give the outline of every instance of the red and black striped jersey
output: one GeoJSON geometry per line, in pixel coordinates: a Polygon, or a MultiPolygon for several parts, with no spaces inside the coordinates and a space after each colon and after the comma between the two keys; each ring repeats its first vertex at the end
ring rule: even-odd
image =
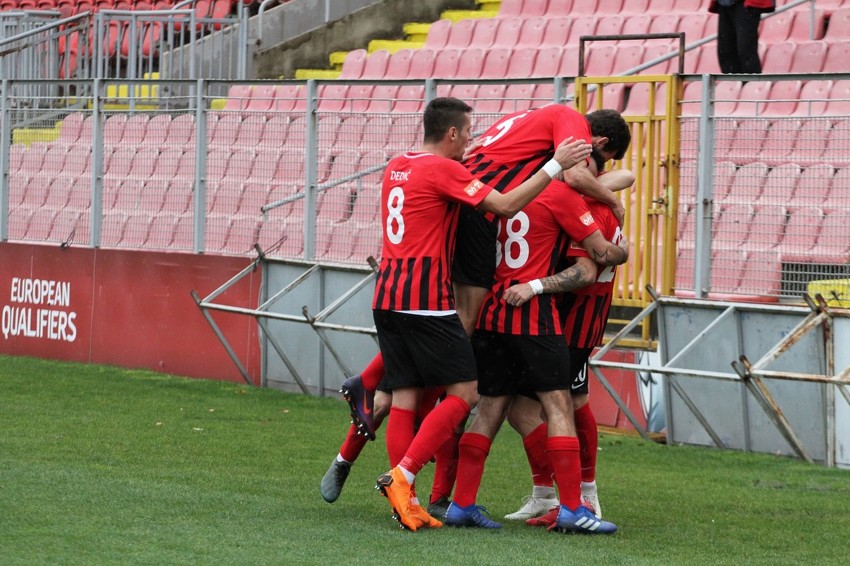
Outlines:
{"type": "Polygon", "coordinates": [[[406,153],[390,161],[385,170],[382,187],[381,215],[383,230],[382,256],[373,301],[373,309],[396,310],[454,310],[454,303],[450,281],[450,263],[454,248],[458,208],[458,203],[477,206],[492,189],[473,177],[461,163],[428,152],[406,153]]]}
{"type": "Polygon", "coordinates": [[[477,325],[478,329],[507,334],[538,335],[558,335],[562,333],[556,306],[556,296],[551,294],[538,295],[520,307],[511,306],[502,299],[504,290],[514,284],[552,275],[570,240],[582,241],[599,228],[582,196],[563,182],[553,181],[542,193],[521,211],[509,219],[498,219],[498,229],[496,281],[484,301],[477,325]]]}
{"type": "Polygon", "coordinates": [[[555,147],[569,136],[591,143],[591,133],[588,121],[582,114],[565,105],[553,104],[505,115],[475,140],[483,144],[463,162],[473,175],[500,192],[506,192],[516,187],[529,178],[554,155],[555,147]]]}
{"type": "MultiPolygon", "coordinates": [[[[570,293],[561,294],[558,305],[565,337],[568,345],[578,348],[593,348],[601,344],[612,300],[616,271],[616,266],[599,266],[596,282],[570,293]]],[[[621,230],[616,218],[608,205],[587,197],[586,202],[606,239],[616,244],[622,239],[621,230]]],[[[571,243],[567,251],[567,257],[590,257],[582,247],[571,243]]]]}

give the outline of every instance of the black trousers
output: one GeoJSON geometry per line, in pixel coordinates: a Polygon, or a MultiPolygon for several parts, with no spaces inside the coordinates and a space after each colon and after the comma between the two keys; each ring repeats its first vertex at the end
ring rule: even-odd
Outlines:
{"type": "Polygon", "coordinates": [[[761,73],[762,69],[758,51],[758,33],[761,11],[745,8],[742,0],[738,0],[731,6],[718,6],[718,26],[717,53],[719,65],[723,73],[761,73]]]}

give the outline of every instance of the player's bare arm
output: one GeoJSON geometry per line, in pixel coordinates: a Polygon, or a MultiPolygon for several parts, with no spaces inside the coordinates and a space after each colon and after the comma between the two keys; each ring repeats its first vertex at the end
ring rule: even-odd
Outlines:
{"type": "Polygon", "coordinates": [[[543,293],[557,293],[568,292],[588,285],[594,282],[597,276],[597,265],[587,257],[579,257],[574,264],[559,273],[537,280],[541,286],[539,293],[535,289],[530,283],[525,283],[514,285],[506,289],[502,298],[510,305],[521,306],[537,294],[543,293]]]}
{"type": "Polygon", "coordinates": [[[597,177],[595,170],[595,164],[592,170],[587,162],[582,162],[571,168],[564,170],[564,179],[572,188],[585,195],[593,198],[608,205],[612,210],[617,218],[619,224],[622,226],[624,219],[625,212],[624,205],[613,191],[600,181],[601,178],[597,177]]]}
{"type": "Polygon", "coordinates": [[[629,244],[625,237],[621,236],[619,242],[616,244],[606,240],[601,231],[597,230],[580,242],[582,246],[596,263],[605,266],[615,266],[624,263],[628,260],[629,252],[629,244]]]}
{"type": "Polygon", "coordinates": [[[581,140],[574,140],[570,137],[562,142],[556,149],[553,159],[531,177],[513,190],[506,194],[495,191],[489,192],[479,206],[480,209],[508,218],[512,217],[521,210],[546,187],[554,176],[562,171],[585,161],[590,154],[592,146],[581,140]]]}

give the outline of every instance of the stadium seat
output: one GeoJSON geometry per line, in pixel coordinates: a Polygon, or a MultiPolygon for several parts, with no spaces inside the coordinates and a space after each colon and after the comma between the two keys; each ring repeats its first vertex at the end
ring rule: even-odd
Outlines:
{"type": "Polygon", "coordinates": [[[225,111],[221,113],[210,113],[207,128],[207,138],[210,146],[231,148],[239,137],[242,124],[242,118],[239,112],[229,112],[225,111]]]}
{"type": "Polygon", "coordinates": [[[275,102],[272,108],[274,112],[289,112],[306,109],[305,86],[300,84],[285,84],[276,86],[275,93],[275,102]]]}
{"type": "Polygon", "coordinates": [[[710,288],[712,293],[733,293],[740,287],[742,277],[747,261],[747,257],[746,252],[740,249],[721,249],[713,254],[712,261],[710,283],[710,288]]]}
{"type": "Polygon", "coordinates": [[[437,51],[427,48],[416,49],[412,54],[409,64],[408,74],[406,78],[417,79],[424,79],[431,78],[433,74],[437,51]]]}
{"type": "Polygon", "coordinates": [[[775,248],[782,239],[785,229],[787,211],[784,205],[761,205],[755,207],[748,239],[742,244],[746,250],[769,250],[775,248]]]}
{"type": "Polygon", "coordinates": [[[782,273],[781,258],[780,254],[774,251],[748,251],[745,265],[741,275],[740,283],[734,293],[753,296],[758,295],[761,301],[776,300],[780,294],[782,273]]]}
{"type": "Polygon", "coordinates": [[[359,79],[362,74],[368,54],[367,50],[362,48],[352,50],[347,52],[343,62],[339,78],[342,80],[350,80],[359,79]]]}
{"type": "Polygon", "coordinates": [[[513,49],[505,74],[505,78],[521,78],[529,76],[530,70],[534,69],[535,64],[539,49],[532,47],[525,47],[523,48],[517,48],[513,49]]]}
{"type": "Polygon", "coordinates": [[[847,71],[847,61],[850,60],[850,40],[841,40],[843,41],[830,42],[828,51],[822,68],[822,72],[827,73],[838,73],[847,71]]]}
{"type": "MultiPolygon", "coordinates": [[[[624,0],[598,0],[596,12],[603,15],[619,14],[624,11],[624,0]]],[[[633,0],[629,0],[626,4],[631,4],[633,0]]],[[[645,7],[645,0],[644,2],[644,9],[645,7]]],[[[640,0],[637,1],[640,3],[640,0]]]]}
{"type": "Polygon", "coordinates": [[[649,33],[675,33],[678,29],[681,16],[677,13],[661,12],[656,12],[650,25],[649,33]]]}
{"type": "Polygon", "coordinates": [[[769,91],[768,98],[760,114],[770,116],[786,116],[793,115],[796,110],[802,87],[802,81],[796,81],[787,80],[774,82],[769,91]]]}
{"type": "Polygon", "coordinates": [[[259,226],[259,219],[256,217],[244,217],[236,216],[232,221],[224,250],[231,253],[242,254],[252,251],[254,245],[257,241],[259,226]]]}
{"type": "Polygon", "coordinates": [[[818,207],[827,206],[834,183],[835,170],[831,164],[823,163],[806,166],[799,178],[796,189],[788,201],[788,206],[792,208],[807,207],[818,207]]]}
{"type": "Polygon", "coordinates": [[[501,0],[500,4],[499,13],[499,18],[516,17],[520,17],[524,16],[523,12],[524,4],[524,0],[501,0]]]}
{"type": "Polygon", "coordinates": [[[434,78],[453,78],[457,76],[459,66],[463,59],[464,65],[474,65],[474,61],[470,62],[465,62],[467,52],[462,50],[448,48],[437,52],[435,60],[435,64],[433,74],[434,78]]]}
{"type": "Polygon", "coordinates": [[[676,31],[685,33],[685,40],[686,44],[690,44],[714,32],[714,30],[709,30],[708,20],[703,13],[689,13],[685,12],[681,17],[678,23],[678,27],[676,31]]]}
{"type": "Polygon", "coordinates": [[[194,115],[187,113],[177,115],[172,118],[168,131],[168,136],[165,143],[178,145],[184,147],[194,140],[195,134],[195,126],[194,115]]]}
{"type": "Polygon", "coordinates": [[[511,17],[509,18],[499,18],[500,21],[499,30],[493,44],[494,46],[514,48],[519,41],[521,31],[525,20],[518,17],[511,17]]]}
{"type": "Polygon", "coordinates": [[[830,92],[829,100],[823,113],[828,116],[847,116],[850,112],[850,80],[837,80],[833,82],[830,92]]]}
{"type": "MultiPolygon", "coordinates": [[[[648,33],[652,20],[652,16],[642,11],[632,11],[624,12],[625,18],[621,32],[624,35],[629,35],[644,34],[648,33]]],[[[629,0],[626,4],[630,6],[642,3],[639,1],[629,0]]]]}
{"type": "Polygon", "coordinates": [[[620,75],[625,72],[638,66],[645,61],[645,49],[643,45],[636,43],[629,45],[627,44],[618,46],[614,46],[612,66],[610,70],[610,74],[615,75],[620,75]]]}
{"type": "Polygon", "coordinates": [[[850,40],[850,4],[833,11],[829,18],[829,23],[824,35],[824,39],[830,42],[831,44],[837,41],[850,40]]]}
{"type": "Polygon", "coordinates": [[[799,96],[799,101],[793,113],[796,116],[820,116],[824,114],[826,108],[830,90],[833,84],[831,80],[811,80],[803,83],[799,96]]]}
{"type": "MultiPolygon", "coordinates": [[[[560,58],[554,60],[559,63],[556,73],[548,75],[536,75],[547,77],[555,76],[568,77],[573,77],[578,74],[579,56],[580,49],[578,45],[573,45],[563,49],[560,58]]],[[[538,54],[537,65],[536,72],[541,63],[541,59],[545,56],[543,50],[538,54]]],[[[586,55],[587,60],[585,64],[586,69],[590,64],[592,54],[588,52],[586,55]]]]}
{"type": "Polygon", "coordinates": [[[133,158],[131,166],[128,172],[128,177],[133,179],[144,180],[151,178],[154,174],[156,169],[160,151],[156,148],[148,146],[130,146],[137,152],[133,158]]]}
{"type": "Polygon", "coordinates": [[[506,89],[503,102],[499,113],[506,114],[511,113],[516,111],[525,110],[532,106],[532,100],[536,86],[533,84],[509,84],[506,89]]]}
{"type": "Polygon", "coordinates": [[[597,18],[596,35],[618,35],[620,34],[625,21],[624,17],[618,14],[612,14],[608,15],[604,15],[597,18]]]}
{"type": "Polygon", "coordinates": [[[130,173],[137,151],[137,147],[118,147],[109,159],[104,165],[104,174],[120,180],[127,177],[130,173]]]}
{"type": "Polygon", "coordinates": [[[795,142],[798,138],[800,130],[803,124],[798,118],[781,118],[771,121],[764,137],[761,142],[761,147],[757,151],[754,159],[772,166],[780,165],[792,161],[791,157],[796,155],[794,148],[795,142]]]}
{"type": "Polygon", "coordinates": [[[699,55],[697,65],[695,72],[701,74],[720,74],[721,72],[717,56],[717,50],[715,42],[704,44],[699,50],[699,55]]]}
{"type": "Polygon", "coordinates": [[[275,91],[276,87],[273,85],[260,84],[252,85],[250,92],[250,96],[246,104],[243,109],[245,113],[249,114],[256,113],[260,113],[265,114],[271,111],[275,100],[275,91]]]}
{"type": "Polygon", "coordinates": [[[481,18],[472,20],[476,22],[474,27],[472,36],[469,45],[471,47],[489,48],[494,45],[498,36],[501,20],[497,18],[481,18]]]}
{"type": "Polygon", "coordinates": [[[460,20],[452,24],[446,43],[444,47],[450,49],[464,49],[470,46],[474,29],[477,19],[472,18],[460,20]]]}
{"type": "Polygon", "coordinates": [[[766,205],[773,206],[785,205],[789,202],[797,187],[802,171],[799,165],[792,163],[785,163],[773,167],[767,172],[761,192],[752,199],[753,204],[758,207],[766,205]]]}
{"type": "Polygon", "coordinates": [[[162,210],[168,185],[166,182],[157,180],[148,180],[143,182],[143,186],[139,196],[138,208],[146,213],[155,214],[162,210]]]}
{"type": "Polygon", "coordinates": [[[789,37],[796,12],[790,10],[773,14],[761,21],[759,33],[759,39],[765,43],[772,44],[786,41],[789,37]]]}
{"type": "Polygon", "coordinates": [[[789,213],[784,236],[778,247],[785,255],[797,255],[801,254],[808,255],[814,246],[818,238],[823,220],[823,213],[821,209],[805,207],[793,209],[789,207],[788,212],[789,213]]]}
{"type": "Polygon", "coordinates": [[[561,47],[565,46],[568,42],[573,21],[573,17],[569,16],[557,16],[549,19],[544,28],[542,37],[538,47],[545,47],[556,46],[561,47]]]}
{"type": "Polygon", "coordinates": [[[192,205],[194,192],[191,182],[177,180],[168,184],[162,206],[162,211],[169,211],[175,214],[180,215],[187,213],[192,205]]]}
{"type": "MultiPolygon", "coordinates": [[[[850,241],[847,237],[847,226],[850,226],[850,208],[826,208],[822,226],[815,245],[815,252],[819,255],[827,256],[839,261],[846,262],[850,251],[850,241]]],[[[842,175],[845,182],[850,179],[850,175],[842,175]]]]}
{"type": "Polygon", "coordinates": [[[523,0],[520,15],[524,17],[530,17],[541,16],[547,13],[548,4],[550,0],[523,0]]]}
{"type": "Polygon", "coordinates": [[[753,213],[753,209],[749,204],[733,203],[721,206],[719,216],[713,224],[713,233],[712,245],[714,249],[739,249],[742,242],[746,241],[750,231],[753,213]]]}
{"type": "Polygon", "coordinates": [[[525,18],[515,47],[539,47],[542,43],[548,21],[545,17],[531,17],[526,19],[525,18]]]}
{"type": "Polygon", "coordinates": [[[393,108],[394,112],[403,113],[420,113],[424,105],[424,101],[425,93],[423,85],[406,85],[401,87],[398,92],[398,98],[393,108]]]}
{"type": "Polygon", "coordinates": [[[828,51],[829,45],[826,41],[808,41],[798,43],[793,58],[790,68],[790,72],[795,73],[819,73],[823,68],[828,51]]]}
{"type": "MultiPolygon", "coordinates": [[[[468,48],[459,53],[457,67],[454,78],[465,79],[472,79],[482,77],[485,61],[489,54],[495,52],[494,50],[486,50],[478,48],[468,48]]],[[[504,62],[506,64],[507,58],[503,49],[498,52],[503,54],[504,62]]],[[[498,60],[494,59],[494,64],[498,66],[498,60]]],[[[440,56],[438,54],[438,65],[440,56]]],[[[503,66],[502,72],[505,71],[503,66]]]]}
{"type": "MultiPolygon", "coordinates": [[[[715,194],[714,201],[728,203],[751,203],[757,199],[762,192],[767,177],[768,169],[767,165],[759,161],[756,161],[739,167],[729,187],[729,194],[725,196],[715,194]]],[[[715,187],[716,192],[719,187],[715,187]]]]}
{"type": "Polygon", "coordinates": [[[512,50],[505,48],[491,48],[486,50],[484,63],[479,76],[480,78],[491,79],[503,79],[507,76],[508,68],[512,55],[512,50]]]}
{"type": "Polygon", "coordinates": [[[739,100],[735,108],[730,114],[736,116],[756,117],[764,113],[765,102],[768,98],[772,83],[769,81],[750,81],[742,86],[739,95],[739,100]]]}
{"type": "Polygon", "coordinates": [[[249,114],[245,117],[239,130],[239,134],[236,143],[243,147],[254,148],[260,144],[264,137],[265,133],[266,125],[268,121],[264,113],[257,112],[249,114]]]}
{"type": "Polygon", "coordinates": [[[411,61],[416,51],[412,49],[400,49],[390,55],[386,70],[384,74],[384,78],[389,79],[403,79],[409,76],[411,61]]]}
{"type": "Polygon", "coordinates": [[[767,45],[766,51],[762,61],[762,71],[766,74],[770,74],[789,73],[797,46],[796,42],[788,41],[784,41],[767,45]]]}
{"type": "Polygon", "coordinates": [[[82,146],[71,146],[68,150],[63,168],[63,172],[68,176],[72,178],[80,176],[91,171],[91,148],[82,146]]]}
{"type": "MultiPolygon", "coordinates": [[[[579,16],[574,19],[571,27],[569,36],[565,45],[579,45],[579,40],[581,36],[594,35],[597,23],[596,16],[590,15],[586,15],[584,16],[579,16]]],[[[578,4],[585,4],[584,0],[578,4]]]]}
{"type": "MultiPolygon", "coordinates": [[[[449,19],[440,19],[429,26],[424,47],[433,50],[439,50],[445,47],[451,32],[453,22],[449,19]]],[[[504,2],[502,8],[504,10],[504,2]]]]}
{"type": "Polygon", "coordinates": [[[350,85],[339,82],[334,82],[327,84],[323,84],[318,87],[318,110],[321,112],[340,112],[346,109],[349,103],[348,96],[350,85]]]}
{"type": "Polygon", "coordinates": [[[475,111],[476,115],[481,114],[494,113],[499,114],[505,97],[506,85],[494,83],[492,84],[483,84],[479,87],[475,104],[475,111]]]}
{"type": "Polygon", "coordinates": [[[792,23],[789,35],[789,40],[800,41],[818,40],[823,38],[826,21],[824,11],[816,8],[813,13],[814,19],[814,27],[812,27],[812,15],[810,10],[797,11],[792,23]]]}
{"type": "MultiPolygon", "coordinates": [[[[559,71],[564,51],[561,47],[552,46],[540,49],[539,50],[536,57],[534,66],[531,71],[527,76],[549,78],[557,76],[562,76],[559,71]]],[[[577,49],[575,52],[576,59],[573,66],[577,69],[577,49]]],[[[567,76],[575,76],[575,72],[573,74],[567,76]]]]}
{"type": "Polygon", "coordinates": [[[587,58],[584,69],[584,75],[594,77],[606,77],[612,74],[611,70],[617,57],[617,46],[612,43],[599,43],[586,46],[585,55],[587,58]]]}
{"type": "Polygon", "coordinates": [[[80,138],[81,131],[86,115],[81,112],[74,112],[67,115],[62,121],[59,136],[59,141],[66,144],[73,144],[80,138]]]}

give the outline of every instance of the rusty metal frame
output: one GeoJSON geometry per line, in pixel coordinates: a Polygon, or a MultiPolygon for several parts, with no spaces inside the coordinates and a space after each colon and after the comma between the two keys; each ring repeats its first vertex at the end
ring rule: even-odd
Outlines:
{"type": "Polygon", "coordinates": [[[764,378],[820,383],[834,386],[826,390],[830,397],[825,411],[827,416],[826,465],[835,466],[835,454],[833,438],[834,424],[832,420],[832,392],[837,390],[850,405],[850,366],[836,375],[833,355],[834,349],[832,326],[834,315],[821,295],[817,295],[814,300],[807,298],[810,313],[789,333],[757,361],[751,363],[744,354],[737,360],[729,361],[734,373],[700,370],[678,367],[677,362],[688,352],[697,347],[702,339],[739,310],[774,311],[778,307],[758,304],[744,304],[658,296],[654,289],[647,288],[655,300],[589,359],[589,366],[606,390],[641,436],[649,440],[649,434],[640,424],[605,378],[601,370],[605,368],[652,372],[664,375],[672,392],[678,395],[718,448],[727,446],[677,381],[681,378],[703,378],[740,382],[745,386],[798,456],[805,461],[812,462],[813,458],[794,431],[778,403],[763,382],[764,378]],[[725,309],[717,318],[701,330],[673,358],[667,355],[663,316],[659,318],[659,340],[662,365],[652,365],[606,361],[601,359],[606,353],[620,344],[625,336],[655,312],[672,305],[677,306],[717,306],[725,309]],[[766,370],[766,366],[784,354],[805,335],[823,326],[828,375],[766,370]]]}

